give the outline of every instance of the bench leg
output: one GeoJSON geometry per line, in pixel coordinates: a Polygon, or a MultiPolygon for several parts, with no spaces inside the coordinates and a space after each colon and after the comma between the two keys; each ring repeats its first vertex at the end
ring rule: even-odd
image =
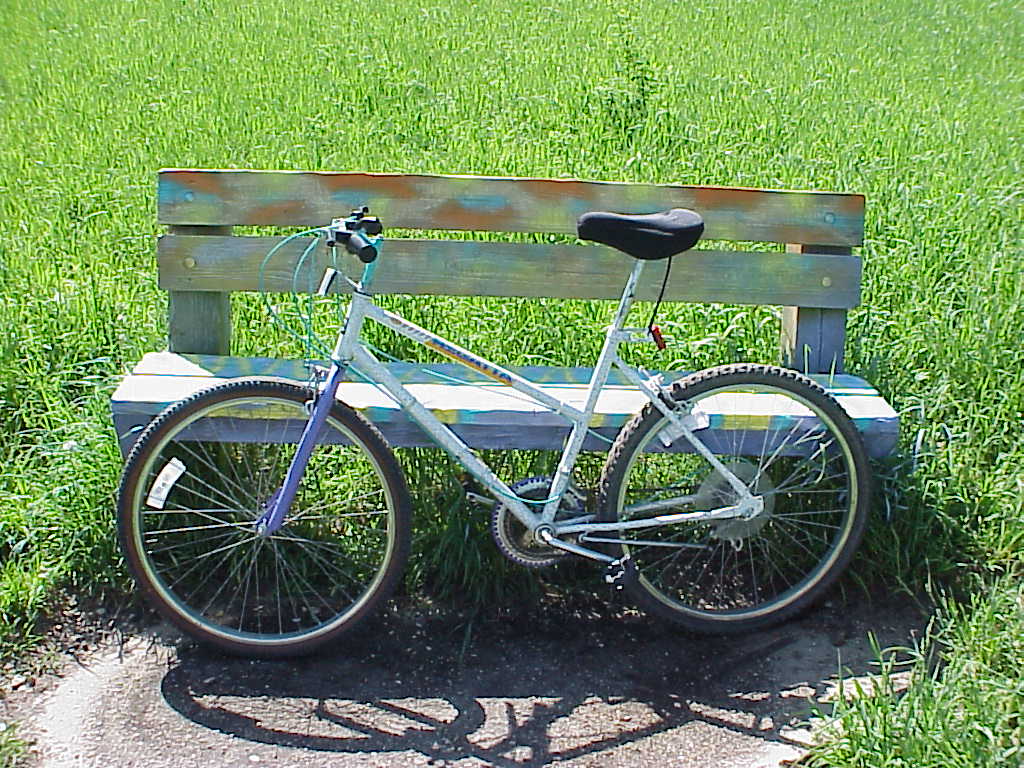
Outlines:
{"type": "MultiPolygon", "coordinates": [[[[230,306],[230,293],[170,290],[169,294],[168,321],[168,345],[171,352],[191,354],[229,355],[231,331],[230,306]]],[[[169,234],[221,236],[232,235],[232,226],[170,226],[169,234]]]]}
{"type": "Polygon", "coordinates": [[[844,350],[846,319],[846,310],[791,307],[783,307],[781,342],[783,365],[805,373],[842,373],[844,369],[844,350]]]}
{"type": "Polygon", "coordinates": [[[217,355],[229,355],[231,329],[229,293],[190,291],[169,291],[169,325],[168,342],[170,352],[217,355]]]}
{"type": "MultiPolygon", "coordinates": [[[[846,310],[787,306],[783,310],[780,344],[783,365],[805,373],[840,373],[844,371],[844,357],[846,322],[846,310]]],[[[823,245],[787,244],[786,251],[794,253],[817,253],[835,255],[846,255],[852,253],[851,248],[823,245]]]]}

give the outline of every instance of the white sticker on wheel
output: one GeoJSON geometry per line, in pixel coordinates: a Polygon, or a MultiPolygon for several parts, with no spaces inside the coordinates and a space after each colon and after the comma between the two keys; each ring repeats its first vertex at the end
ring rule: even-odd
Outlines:
{"type": "Polygon", "coordinates": [[[186,470],[185,464],[175,457],[168,461],[158,475],[146,499],[146,505],[156,509],[163,509],[168,495],[176,482],[186,470]]]}

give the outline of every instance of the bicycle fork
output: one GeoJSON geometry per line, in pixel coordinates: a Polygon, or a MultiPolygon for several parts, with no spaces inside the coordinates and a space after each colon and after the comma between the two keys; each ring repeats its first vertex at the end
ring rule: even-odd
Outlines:
{"type": "MultiPolygon", "coordinates": [[[[263,504],[264,510],[255,523],[255,530],[259,536],[266,538],[272,535],[282,527],[297,493],[298,487],[334,404],[337,393],[352,355],[353,348],[364,320],[364,304],[359,299],[372,280],[376,266],[376,250],[369,261],[364,260],[364,268],[361,282],[353,285],[355,292],[339,336],[323,388],[314,388],[313,403],[295,453],[290,463],[283,482],[263,504]]],[[[338,274],[332,267],[325,272],[318,294],[325,295],[332,281],[338,274]]],[[[350,232],[346,242],[353,238],[350,232]]],[[[334,220],[333,227],[341,220],[334,220]]]]}
{"type": "Polygon", "coordinates": [[[264,503],[264,511],[256,522],[255,527],[257,534],[265,538],[270,536],[282,527],[285,517],[293,502],[303,475],[332,408],[338,388],[344,377],[345,366],[332,361],[324,387],[314,397],[312,406],[295,454],[290,464],[283,482],[264,503]]]}

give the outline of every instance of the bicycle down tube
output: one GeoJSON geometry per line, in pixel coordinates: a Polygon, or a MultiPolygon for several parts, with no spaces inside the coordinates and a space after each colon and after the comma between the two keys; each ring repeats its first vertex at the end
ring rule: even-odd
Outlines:
{"type": "Polygon", "coordinates": [[[515,516],[532,530],[539,524],[550,524],[571,478],[571,472],[583,444],[601,391],[607,379],[643,266],[643,262],[637,261],[627,280],[613,324],[608,330],[603,348],[590,382],[584,407],[580,410],[544,391],[525,378],[492,363],[433,333],[375,305],[368,296],[354,292],[351,314],[355,322],[348,322],[336,350],[339,360],[351,359],[357,369],[382,386],[427,433],[433,440],[457,459],[483,485],[506,501],[515,516]],[[364,318],[369,318],[399,333],[524,394],[571,422],[572,428],[542,514],[536,514],[467,447],[465,443],[420,403],[377,359],[355,340],[364,318]]]}

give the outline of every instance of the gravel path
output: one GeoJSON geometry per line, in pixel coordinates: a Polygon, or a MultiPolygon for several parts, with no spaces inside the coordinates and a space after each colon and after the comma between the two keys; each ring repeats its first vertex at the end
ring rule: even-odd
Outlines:
{"type": "Polygon", "coordinates": [[[60,672],[13,691],[0,704],[4,719],[18,720],[21,734],[35,740],[30,764],[42,768],[224,766],[537,766],[555,763],[570,766],[777,766],[800,757],[809,734],[797,726],[813,703],[827,697],[839,666],[859,676],[869,672],[871,653],[866,632],[874,631],[882,645],[906,644],[924,619],[906,605],[875,606],[843,615],[827,607],[811,616],[755,636],[730,639],[687,636],[647,618],[622,616],[611,619],[519,620],[468,628],[449,619],[393,613],[375,620],[359,635],[328,655],[292,662],[256,662],[220,657],[180,641],[167,629],[96,647],[60,672]]]}

